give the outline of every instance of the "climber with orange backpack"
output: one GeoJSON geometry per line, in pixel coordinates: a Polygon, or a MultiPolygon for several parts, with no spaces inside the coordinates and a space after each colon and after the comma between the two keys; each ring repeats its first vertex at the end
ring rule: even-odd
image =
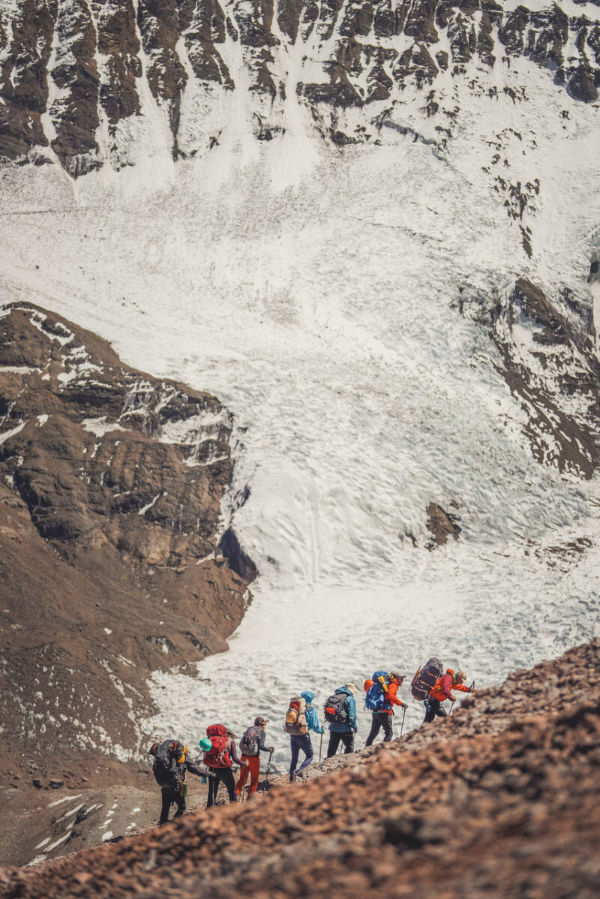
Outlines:
{"type": "Polygon", "coordinates": [[[468,693],[473,692],[473,687],[467,687],[463,685],[466,680],[466,674],[462,671],[455,672],[453,669],[448,668],[443,676],[438,677],[427,698],[424,703],[426,710],[424,723],[432,723],[436,716],[443,717],[447,717],[448,713],[441,705],[443,701],[448,700],[454,703],[456,698],[452,694],[452,690],[468,693]]]}
{"type": "Polygon", "coordinates": [[[233,762],[245,768],[249,764],[238,757],[236,745],[234,741],[234,735],[223,724],[216,724],[206,728],[207,737],[212,747],[204,753],[204,763],[215,776],[209,782],[207,808],[215,805],[219,784],[223,783],[228,791],[229,801],[236,802],[235,780],[232,769],[233,762]]]}
{"type": "Polygon", "coordinates": [[[318,734],[324,734],[324,728],[319,725],[317,710],[311,704],[315,695],[313,691],[308,690],[291,698],[283,730],[290,735],[291,753],[291,760],[289,774],[290,783],[293,782],[298,774],[311,764],[313,757],[313,750],[309,731],[311,730],[318,734]],[[296,770],[300,749],[306,757],[300,767],[296,770]]]}
{"type": "Polygon", "coordinates": [[[365,705],[372,713],[372,725],[365,745],[369,747],[382,728],[384,732],[384,742],[392,741],[393,731],[394,704],[406,710],[407,704],[398,699],[397,694],[398,689],[403,683],[404,675],[394,672],[376,671],[371,679],[367,679],[363,685],[366,692],[365,705]]]}

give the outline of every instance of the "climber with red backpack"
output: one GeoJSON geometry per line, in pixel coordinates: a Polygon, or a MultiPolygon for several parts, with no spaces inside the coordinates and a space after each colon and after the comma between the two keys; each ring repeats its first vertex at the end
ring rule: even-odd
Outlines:
{"type": "Polygon", "coordinates": [[[443,717],[447,717],[448,713],[441,705],[443,701],[448,700],[454,703],[456,698],[452,694],[452,690],[469,693],[473,692],[473,687],[467,687],[463,685],[467,677],[463,671],[456,672],[452,669],[448,668],[443,676],[438,677],[434,685],[431,689],[424,703],[426,710],[424,723],[429,723],[433,722],[436,716],[443,717]]]}
{"type": "Polygon", "coordinates": [[[311,730],[318,734],[324,734],[324,728],[319,725],[317,710],[311,705],[315,695],[313,691],[307,690],[290,700],[289,706],[284,726],[284,730],[290,735],[291,751],[291,760],[289,774],[290,782],[293,782],[298,774],[311,764],[313,757],[313,750],[309,731],[311,730]],[[296,770],[300,749],[306,757],[300,767],[296,770]]]}
{"type": "Polygon", "coordinates": [[[180,817],[186,810],[187,786],[185,782],[186,770],[198,776],[213,778],[212,772],[197,762],[191,762],[188,758],[188,748],[179,740],[167,740],[162,743],[154,742],[150,748],[149,753],[154,757],[153,768],[155,779],[161,789],[162,803],[159,825],[163,825],[167,822],[171,804],[177,804],[177,810],[174,817],[180,817]]]}
{"type": "Polygon", "coordinates": [[[353,753],[355,734],[357,730],[355,693],[357,688],[351,684],[345,684],[334,692],[326,701],[324,707],[324,716],[329,725],[330,735],[327,756],[329,758],[336,754],[340,741],[344,744],[344,754],[353,753]]]}
{"type": "Polygon", "coordinates": [[[260,750],[273,754],[274,746],[268,747],[264,744],[267,719],[257,715],[254,721],[254,725],[246,729],[240,741],[241,760],[246,763],[246,767],[240,767],[239,777],[236,787],[236,795],[239,797],[244,787],[249,773],[251,778],[248,793],[248,799],[257,790],[260,770],[260,750]]]}
{"type": "Polygon", "coordinates": [[[204,763],[215,776],[209,783],[207,808],[215,805],[219,785],[222,781],[228,792],[229,801],[233,802],[237,801],[235,786],[235,781],[232,769],[233,762],[243,767],[247,767],[248,763],[238,757],[236,745],[234,741],[234,735],[222,723],[210,726],[206,728],[207,737],[211,744],[211,748],[204,753],[204,763]]]}
{"type": "Polygon", "coordinates": [[[368,709],[372,711],[372,722],[370,731],[365,746],[370,746],[382,728],[384,732],[384,742],[392,741],[393,734],[393,725],[394,705],[406,709],[408,705],[397,698],[397,690],[403,683],[404,675],[394,672],[376,671],[370,679],[366,680],[364,686],[366,693],[365,704],[368,709]]]}

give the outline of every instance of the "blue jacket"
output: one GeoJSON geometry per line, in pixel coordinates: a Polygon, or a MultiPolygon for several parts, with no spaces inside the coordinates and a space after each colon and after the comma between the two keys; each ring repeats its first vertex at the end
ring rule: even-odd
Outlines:
{"type": "Polygon", "coordinates": [[[343,733],[357,732],[356,711],[356,703],[352,692],[347,686],[343,686],[335,690],[336,695],[340,693],[346,695],[346,703],[348,711],[348,719],[347,723],[330,723],[329,728],[330,732],[343,733]]]}
{"type": "Polygon", "coordinates": [[[319,725],[318,714],[315,708],[311,704],[315,695],[313,691],[308,690],[301,693],[302,698],[304,698],[306,702],[306,719],[308,731],[313,730],[316,734],[321,734],[324,732],[324,728],[319,725]]]}

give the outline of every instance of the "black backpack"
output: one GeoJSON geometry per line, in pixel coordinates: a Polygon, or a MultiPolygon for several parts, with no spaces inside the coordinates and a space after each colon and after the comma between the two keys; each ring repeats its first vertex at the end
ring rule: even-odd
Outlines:
{"type": "Polygon", "coordinates": [[[324,707],[324,715],[327,722],[339,724],[348,724],[348,718],[347,695],[340,693],[335,693],[328,698],[324,707]]]}
{"type": "Polygon", "coordinates": [[[240,751],[247,756],[257,756],[259,753],[259,746],[261,733],[261,729],[257,726],[248,727],[240,739],[240,751]]]}
{"type": "Polygon", "coordinates": [[[175,756],[173,755],[172,748],[176,743],[167,740],[160,745],[157,751],[153,766],[153,772],[156,782],[161,788],[166,787],[175,787],[181,778],[179,772],[175,756]]]}
{"type": "Polygon", "coordinates": [[[426,699],[431,689],[435,684],[437,680],[443,673],[444,669],[441,661],[435,657],[432,658],[420,669],[416,673],[411,684],[411,690],[413,697],[419,701],[422,701],[426,699]]]}

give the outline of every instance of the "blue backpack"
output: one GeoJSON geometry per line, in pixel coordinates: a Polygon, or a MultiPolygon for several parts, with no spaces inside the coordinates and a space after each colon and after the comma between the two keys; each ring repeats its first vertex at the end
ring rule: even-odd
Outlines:
{"type": "Polygon", "coordinates": [[[375,671],[372,676],[373,684],[366,693],[365,702],[366,708],[374,712],[378,712],[390,707],[389,703],[386,699],[381,684],[378,679],[380,677],[388,678],[388,673],[384,671],[375,671]]]}

